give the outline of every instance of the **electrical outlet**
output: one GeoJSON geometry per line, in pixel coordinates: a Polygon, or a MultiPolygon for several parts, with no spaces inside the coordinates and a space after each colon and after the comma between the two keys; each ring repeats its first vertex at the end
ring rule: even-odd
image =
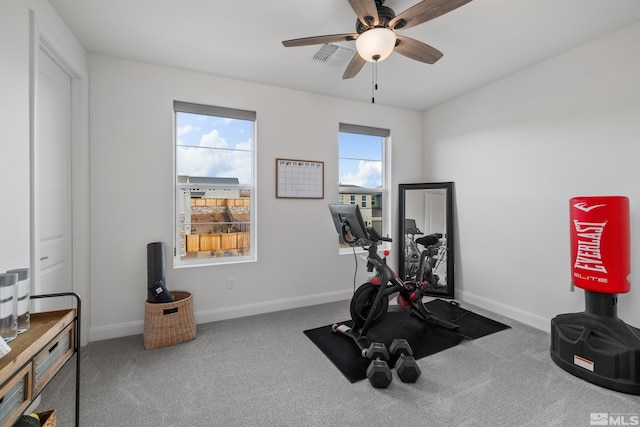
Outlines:
{"type": "Polygon", "coordinates": [[[236,279],[233,277],[228,277],[227,280],[227,288],[230,289],[231,289],[235,288],[236,279]]]}

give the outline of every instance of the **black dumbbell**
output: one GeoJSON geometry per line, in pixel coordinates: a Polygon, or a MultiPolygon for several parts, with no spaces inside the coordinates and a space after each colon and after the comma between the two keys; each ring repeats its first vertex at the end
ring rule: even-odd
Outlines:
{"type": "Polygon", "coordinates": [[[395,366],[398,377],[405,383],[415,383],[421,374],[421,371],[413,355],[413,352],[407,340],[403,339],[395,339],[390,346],[390,350],[393,355],[398,356],[395,366]]]}
{"type": "Polygon", "coordinates": [[[386,347],[383,343],[372,343],[367,349],[363,351],[363,356],[367,357],[372,360],[367,369],[366,374],[372,386],[376,388],[387,388],[392,379],[392,374],[387,362],[389,358],[389,353],[386,347]]]}

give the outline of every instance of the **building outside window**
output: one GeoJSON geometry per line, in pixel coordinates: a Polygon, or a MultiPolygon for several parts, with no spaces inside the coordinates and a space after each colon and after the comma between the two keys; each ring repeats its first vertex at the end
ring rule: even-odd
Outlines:
{"type": "Polygon", "coordinates": [[[255,194],[255,112],[174,101],[175,123],[175,228],[174,265],[179,267],[250,261],[254,261],[256,257],[255,194]]]}
{"type": "Polygon", "coordinates": [[[358,204],[366,225],[375,228],[382,236],[390,234],[386,223],[389,214],[389,207],[384,204],[387,192],[386,185],[386,169],[385,156],[390,134],[389,130],[346,124],[340,124],[339,131],[339,204],[358,204]]]}

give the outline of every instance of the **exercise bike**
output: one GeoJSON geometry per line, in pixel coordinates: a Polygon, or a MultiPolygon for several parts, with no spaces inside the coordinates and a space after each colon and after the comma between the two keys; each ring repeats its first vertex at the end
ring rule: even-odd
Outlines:
{"type": "Polygon", "coordinates": [[[389,307],[389,299],[392,295],[397,293],[400,307],[426,322],[450,330],[454,330],[458,328],[457,324],[441,319],[431,313],[423,303],[423,296],[429,282],[422,281],[424,268],[428,253],[422,252],[416,281],[402,281],[386,262],[387,253],[383,258],[378,253],[378,246],[380,242],[392,242],[391,238],[381,236],[374,228],[365,226],[357,205],[330,204],[329,206],[336,229],[342,241],[350,246],[359,246],[367,251],[367,271],[371,272],[375,271],[375,276],[361,286],[355,291],[350,304],[350,312],[353,323],[353,327],[346,325],[333,325],[333,331],[341,333],[352,338],[359,347],[364,357],[371,357],[367,354],[371,345],[366,335],[369,329],[377,325],[384,319],[389,307]]]}
{"type": "Polygon", "coordinates": [[[418,283],[422,283],[427,286],[432,290],[442,289],[444,285],[440,283],[440,278],[437,272],[439,267],[446,259],[446,241],[441,233],[435,233],[417,238],[415,236],[422,233],[416,226],[415,220],[411,219],[405,219],[405,281],[412,281],[418,283]],[[418,245],[424,246],[424,250],[420,250],[418,245]]]}

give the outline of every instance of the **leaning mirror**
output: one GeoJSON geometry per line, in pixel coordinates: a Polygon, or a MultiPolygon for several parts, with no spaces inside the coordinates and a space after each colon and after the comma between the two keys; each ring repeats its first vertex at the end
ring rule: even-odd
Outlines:
{"type": "Polygon", "coordinates": [[[398,242],[399,275],[403,281],[419,282],[425,285],[424,295],[448,298],[454,298],[454,261],[452,207],[453,191],[453,182],[444,182],[442,183],[427,183],[399,184],[399,231],[398,242]]]}

